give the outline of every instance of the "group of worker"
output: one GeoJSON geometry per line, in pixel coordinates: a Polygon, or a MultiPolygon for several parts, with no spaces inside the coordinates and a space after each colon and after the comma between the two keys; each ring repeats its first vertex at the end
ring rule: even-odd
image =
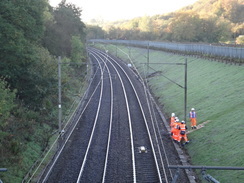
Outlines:
{"type": "MultiPolygon", "coordinates": [[[[173,113],[171,114],[170,123],[171,131],[171,135],[174,141],[180,143],[182,139],[183,140],[186,142],[182,145],[190,143],[189,142],[186,132],[187,128],[185,121],[182,120],[181,123],[178,118],[179,117],[176,117],[175,113],[173,113]]],[[[194,108],[191,108],[191,111],[189,113],[189,118],[191,123],[191,127],[192,129],[196,129],[196,113],[194,108]]]]}

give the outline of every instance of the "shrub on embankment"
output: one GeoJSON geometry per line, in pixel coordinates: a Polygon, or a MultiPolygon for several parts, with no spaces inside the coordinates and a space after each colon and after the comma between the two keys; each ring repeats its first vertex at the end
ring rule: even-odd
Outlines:
{"type": "MultiPolygon", "coordinates": [[[[243,138],[243,121],[242,116],[244,104],[244,80],[244,70],[243,66],[229,64],[198,58],[188,56],[188,68],[187,72],[188,76],[187,94],[188,92],[187,108],[188,112],[193,106],[196,110],[198,119],[198,124],[209,121],[203,128],[196,130],[188,135],[190,142],[186,147],[191,159],[190,160],[193,165],[218,166],[240,166],[244,167],[244,161],[243,157],[244,151],[243,138]]],[[[184,87],[184,66],[177,65],[151,64],[150,63],[184,63],[186,57],[164,52],[150,50],[149,54],[149,74],[154,77],[148,78],[151,90],[155,96],[163,106],[164,113],[168,116],[173,112],[183,121],[184,116],[184,90],[171,81],[173,81],[184,87]]],[[[114,46],[106,46],[110,53],[118,56],[128,61],[128,57],[119,50],[121,49],[130,56],[142,76],[147,75],[147,50],[145,49],[121,47],[116,51],[114,46]]],[[[207,172],[220,182],[241,183],[244,179],[243,171],[225,170],[208,170],[207,172]]],[[[190,126],[189,119],[187,121],[188,128],[190,126]]],[[[199,171],[199,178],[201,176],[199,171]]]]}

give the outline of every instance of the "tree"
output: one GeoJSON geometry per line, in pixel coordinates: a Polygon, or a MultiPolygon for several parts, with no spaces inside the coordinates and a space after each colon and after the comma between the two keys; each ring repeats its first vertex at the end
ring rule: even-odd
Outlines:
{"type": "Polygon", "coordinates": [[[53,10],[53,17],[54,17],[53,21],[51,21],[47,22],[46,27],[45,35],[43,41],[44,46],[48,48],[48,49],[53,55],[70,57],[72,48],[71,44],[72,36],[79,36],[82,41],[86,40],[85,39],[85,24],[80,20],[82,10],[74,5],[70,3],[67,4],[65,0],[62,0],[58,7],[53,10]]]}
{"type": "Polygon", "coordinates": [[[203,42],[207,42],[211,43],[218,42],[219,40],[219,35],[220,31],[217,26],[217,22],[219,21],[217,17],[208,17],[210,18],[202,19],[202,26],[201,24],[202,30],[202,36],[201,34],[202,40],[203,42]]]}
{"type": "Polygon", "coordinates": [[[135,18],[131,20],[119,22],[113,22],[113,24],[108,32],[108,37],[111,39],[116,39],[121,38],[130,39],[153,40],[167,40],[171,41],[194,42],[220,42],[232,41],[240,35],[243,35],[243,26],[242,26],[244,19],[244,0],[199,0],[199,1],[176,12],[162,15],[157,15],[150,17],[146,16],[135,18]]]}
{"type": "Polygon", "coordinates": [[[152,30],[152,22],[150,17],[149,16],[145,16],[141,18],[139,22],[139,26],[138,27],[141,32],[151,32],[152,30]]]}
{"type": "Polygon", "coordinates": [[[29,3],[24,3],[21,1],[13,1],[3,0],[0,3],[1,10],[0,8],[0,27],[1,31],[0,36],[0,43],[1,41],[0,50],[1,53],[0,58],[0,76],[5,77],[10,86],[11,90],[17,89],[17,95],[19,99],[23,100],[26,105],[33,103],[32,98],[34,96],[38,96],[38,92],[36,88],[36,83],[34,79],[33,74],[30,69],[34,61],[37,59],[34,47],[39,41],[43,34],[44,27],[43,22],[43,12],[48,3],[44,0],[40,1],[31,1],[25,0],[29,3]]]}
{"type": "Polygon", "coordinates": [[[87,25],[86,28],[86,39],[102,39],[104,38],[106,33],[105,32],[102,28],[96,25],[87,25]]]}
{"type": "MultiPolygon", "coordinates": [[[[34,106],[39,109],[48,108],[45,104],[47,99],[51,101],[50,96],[57,92],[57,65],[58,67],[57,61],[55,62],[56,59],[52,56],[50,54],[47,49],[44,48],[39,46],[32,46],[35,51],[35,55],[36,59],[34,60],[29,68],[28,72],[30,73],[31,77],[26,80],[27,85],[25,86],[33,89],[29,90],[31,91],[27,90],[26,95],[28,96],[29,100],[29,105],[34,106]],[[35,93],[35,95],[33,95],[33,90],[35,93]]],[[[55,102],[57,101],[52,101],[55,102]]]]}
{"type": "Polygon", "coordinates": [[[14,100],[15,101],[16,90],[12,91],[8,87],[8,85],[4,78],[0,78],[0,129],[3,128],[6,124],[6,119],[8,119],[10,115],[11,111],[15,106],[14,100]]]}
{"type": "Polygon", "coordinates": [[[235,38],[239,36],[240,35],[244,35],[244,23],[240,23],[242,24],[236,24],[233,28],[232,26],[233,37],[235,38]]]}
{"type": "Polygon", "coordinates": [[[194,41],[199,41],[199,30],[201,22],[201,21],[198,14],[194,13],[189,11],[190,12],[180,12],[176,14],[169,25],[169,29],[172,34],[172,39],[173,39],[177,41],[191,41],[196,42],[194,41]]]}
{"type": "Polygon", "coordinates": [[[120,29],[118,28],[113,27],[115,26],[111,26],[108,31],[109,39],[117,39],[120,37],[118,36],[119,34],[120,29]]]}
{"type": "Polygon", "coordinates": [[[241,44],[244,45],[244,35],[240,35],[240,36],[236,38],[236,42],[237,44],[241,44]]]}
{"type": "Polygon", "coordinates": [[[79,37],[77,36],[72,36],[71,45],[72,46],[71,59],[72,62],[81,63],[84,59],[85,58],[84,55],[85,53],[84,46],[79,37]]]}

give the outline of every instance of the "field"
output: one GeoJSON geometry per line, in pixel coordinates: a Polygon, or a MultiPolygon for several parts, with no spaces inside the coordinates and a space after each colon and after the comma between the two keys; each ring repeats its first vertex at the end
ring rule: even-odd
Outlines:
{"type": "MultiPolygon", "coordinates": [[[[184,120],[184,87],[184,83],[185,69],[184,65],[176,65],[176,63],[184,63],[187,58],[187,114],[193,106],[196,109],[198,125],[204,122],[209,121],[203,128],[196,130],[188,135],[190,143],[185,147],[191,158],[190,160],[193,165],[212,166],[223,166],[244,167],[244,146],[243,142],[244,130],[244,124],[242,116],[244,107],[244,66],[226,64],[221,62],[206,60],[201,58],[179,55],[153,50],[148,51],[140,48],[119,46],[107,45],[99,45],[102,49],[106,49],[111,54],[116,55],[126,61],[132,62],[138,70],[143,78],[147,78],[149,86],[153,94],[158,100],[163,108],[164,113],[169,117],[172,112],[176,113],[180,120],[184,120]],[[172,63],[171,65],[161,63],[172,63]],[[147,66],[147,61],[149,64],[149,69],[147,66]]],[[[233,183],[237,183],[244,182],[244,171],[228,170],[207,170],[208,173],[220,182],[233,183]]],[[[187,126],[190,127],[189,121],[187,118],[187,126]]]]}

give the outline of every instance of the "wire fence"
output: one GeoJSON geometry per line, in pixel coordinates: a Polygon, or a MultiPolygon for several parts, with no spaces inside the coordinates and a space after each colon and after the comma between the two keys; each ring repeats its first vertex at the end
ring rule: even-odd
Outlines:
{"type": "Polygon", "coordinates": [[[184,52],[200,54],[212,56],[217,56],[227,58],[244,59],[244,47],[239,47],[223,46],[219,46],[208,44],[187,43],[180,43],[160,42],[145,41],[131,40],[115,40],[95,39],[91,39],[90,42],[110,43],[111,44],[122,44],[132,46],[148,47],[150,48],[161,49],[177,51],[184,52]]]}

